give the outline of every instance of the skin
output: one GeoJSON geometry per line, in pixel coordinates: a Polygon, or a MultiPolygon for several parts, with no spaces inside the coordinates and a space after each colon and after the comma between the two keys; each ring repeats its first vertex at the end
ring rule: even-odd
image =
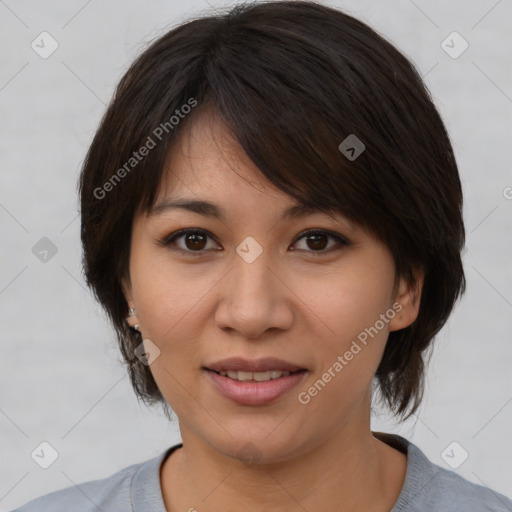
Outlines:
{"type": "Polygon", "coordinates": [[[171,196],[208,200],[226,209],[227,217],[222,220],[183,210],[168,210],[154,216],[139,214],[134,218],[128,278],[123,281],[127,301],[137,314],[126,319],[132,326],[138,323],[143,339],[150,339],[161,351],[149,367],[163,395],[178,418],[184,445],[163,462],[160,474],[163,500],[168,511],[251,511],[270,510],[389,511],[398,498],[406,474],[407,456],[374,437],[370,429],[371,384],[390,332],[409,326],[418,314],[422,278],[419,274],[416,288],[395,277],[395,264],[388,248],[361,228],[339,214],[334,217],[316,212],[299,219],[279,221],[283,210],[297,202],[265,180],[232,138],[219,119],[206,111],[193,120],[169,153],[167,172],[156,202],[171,196]],[[253,359],[272,355],[309,369],[301,385],[270,404],[259,406],[237,405],[217,392],[202,366],[233,355],[253,359]],[[298,402],[298,392],[307,390],[347,350],[360,332],[371,326],[397,302],[402,309],[306,406],[298,402]],[[184,255],[156,242],[183,228],[202,229],[212,234],[199,247],[185,237],[176,240],[174,248],[190,251],[184,255]],[[248,235],[254,238],[264,251],[253,263],[247,263],[235,250],[248,235]],[[350,240],[346,247],[325,234],[317,245],[298,235],[307,228],[333,231],[350,240]],[[261,455],[257,464],[246,464],[238,450],[251,442],[261,455]]]}

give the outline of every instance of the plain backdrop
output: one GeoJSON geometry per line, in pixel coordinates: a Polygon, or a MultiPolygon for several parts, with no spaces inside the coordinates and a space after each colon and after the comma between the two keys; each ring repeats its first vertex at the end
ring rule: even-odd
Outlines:
{"type": "MultiPolygon", "coordinates": [[[[128,465],[152,458],[180,440],[176,419],[170,423],[158,409],[149,410],[138,403],[121,363],[113,331],[82,281],[76,181],[85,153],[119,78],[148,42],[186,19],[236,2],[193,0],[109,0],[69,1],[1,0],[0,5],[0,227],[1,231],[0,260],[0,512],[8,511],[40,495],[84,481],[106,477],[128,465]],[[30,455],[45,440],[58,452],[59,457],[48,469],[42,469],[30,455]],[[43,262],[35,254],[44,236],[56,247],[43,262]],[[54,54],[42,59],[42,53],[58,43],[54,54]],[[43,36],[45,43],[32,48],[43,36]]],[[[512,497],[512,446],[510,441],[512,418],[512,277],[511,261],[512,177],[511,169],[512,73],[511,0],[437,1],[415,0],[333,0],[325,4],[342,8],[370,24],[413,60],[425,80],[451,134],[464,188],[467,243],[464,259],[468,283],[467,292],[438,338],[429,371],[425,398],[420,412],[404,424],[398,424],[383,410],[373,418],[372,429],[402,434],[420,447],[433,462],[449,469],[445,449],[459,462],[466,451],[469,456],[455,471],[468,479],[512,497]]]]}

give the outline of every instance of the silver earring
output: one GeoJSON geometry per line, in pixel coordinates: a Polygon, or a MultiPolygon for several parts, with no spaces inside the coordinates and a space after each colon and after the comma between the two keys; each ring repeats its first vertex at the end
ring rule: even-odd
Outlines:
{"type": "Polygon", "coordinates": [[[138,331],[139,331],[139,325],[137,324],[135,324],[134,327],[135,330],[138,331]]]}
{"type": "Polygon", "coordinates": [[[134,316],[135,314],[134,310],[133,308],[129,308],[128,311],[128,316],[134,316]]]}

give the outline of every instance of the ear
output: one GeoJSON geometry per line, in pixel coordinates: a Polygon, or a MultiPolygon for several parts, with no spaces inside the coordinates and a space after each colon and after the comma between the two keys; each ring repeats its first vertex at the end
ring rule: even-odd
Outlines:
{"type": "Polygon", "coordinates": [[[127,302],[130,306],[128,307],[133,307],[133,306],[129,304],[132,302],[132,292],[131,283],[129,277],[123,277],[121,280],[121,284],[122,290],[127,302]]]}
{"type": "MultiPolygon", "coordinates": [[[[132,296],[132,291],[131,284],[129,278],[123,278],[121,281],[121,286],[129,308],[135,308],[132,296]]],[[[129,316],[128,310],[126,313],[126,320],[128,324],[132,327],[139,324],[139,321],[137,317],[136,310],[134,316],[129,316]]]]}
{"type": "Polygon", "coordinates": [[[419,311],[424,279],[424,273],[422,269],[413,270],[414,279],[414,283],[409,283],[405,278],[401,277],[398,284],[398,289],[395,297],[395,301],[393,307],[396,313],[395,317],[389,322],[389,331],[396,331],[410,326],[417,318],[419,311]]]}

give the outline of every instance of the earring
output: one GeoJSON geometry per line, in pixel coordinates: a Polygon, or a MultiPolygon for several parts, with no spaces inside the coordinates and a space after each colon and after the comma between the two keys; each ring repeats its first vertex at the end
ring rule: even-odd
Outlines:
{"type": "MultiPolygon", "coordinates": [[[[128,317],[130,317],[135,316],[135,312],[133,308],[129,308],[128,311],[128,317]]],[[[133,327],[134,330],[139,331],[139,324],[135,324],[133,327]]]]}

